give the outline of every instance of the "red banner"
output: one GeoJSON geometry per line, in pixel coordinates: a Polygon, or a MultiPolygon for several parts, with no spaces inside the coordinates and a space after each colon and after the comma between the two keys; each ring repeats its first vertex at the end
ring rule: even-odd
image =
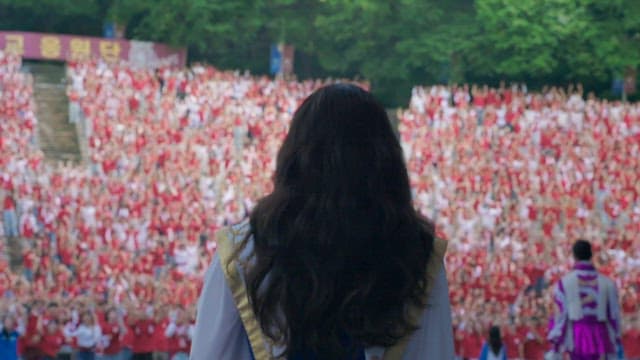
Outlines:
{"type": "Polygon", "coordinates": [[[186,63],[186,50],[172,48],[166,45],[157,43],[132,40],[112,39],[80,36],[24,32],[0,31],[0,49],[8,53],[16,54],[28,59],[70,61],[97,58],[110,62],[124,60],[135,66],[146,67],[172,66],[183,67],[186,63]]]}

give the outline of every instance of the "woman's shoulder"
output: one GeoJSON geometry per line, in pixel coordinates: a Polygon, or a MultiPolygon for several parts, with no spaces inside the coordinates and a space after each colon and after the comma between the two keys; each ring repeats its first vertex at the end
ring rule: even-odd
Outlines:
{"type": "Polygon", "coordinates": [[[245,239],[247,234],[250,230],[250,226],[249,219],[247,218],[238,223],[226,226],[220,229],[216,233],[215,238],[218,246],[227,244],[228,245],[234,246],[239,244],[245,239]]]}
{"type": "Polygon", "coordinates": [[[245,233],[250,230],[250,219],[251,218],[247,217],[242,220],[236,223],[229,226],[230,229],[234,232],[243,232],[245,233]]]}
{"type": "Polygon", "coordinates": [[[216,239],[218,252],[222,261],[225,263],[232,257],[238,256],[241,261],[248,259],[253,251],[253,244],[251,236],[247,240],[247,237],[251,229],[249,219],[246,219],[238,223],[220,229],[216,234],[216,239]],[[240,252],[236,254],[236,249],[240,249],[240,252]],[[247,242],[243,244],[246,238],[247,242]]]}
{"type": "Polygon", "coordinates": [[[231,242],[235,244],[242,242],[250,231],[250,223],[248,217],[240,222],[231,225],[222,230],[228,232],[231,242]]]}
{"type": "Polygon", "coordinates": [[[434,236],[433,250],[437,257],[442,258],[444,257],[448,245],[448,241],[443,238],[444,237],[437,236],[435,238],[434,236]]]}

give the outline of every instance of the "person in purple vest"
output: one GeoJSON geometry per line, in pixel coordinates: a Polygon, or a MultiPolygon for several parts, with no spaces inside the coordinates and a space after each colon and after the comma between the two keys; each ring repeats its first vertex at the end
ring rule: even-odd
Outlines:
{"type": "Polygon", "coordinates": [[[621,337],[620,326],[621,322],[620,309],[617,290],[613,281],[596,270],[592,262],[592,251],[591,244],[585,240],[577,240],[574,244],[572,249],[575,260],[574,268],[559,281],[554,291],[554,299],[557,305],[557,312],[547,338],[554,344],[554,354],[557,359],[562,352],[569,352],[571,360],[594,360],[617,359],[616,353],[621,351],[621,337]]]}

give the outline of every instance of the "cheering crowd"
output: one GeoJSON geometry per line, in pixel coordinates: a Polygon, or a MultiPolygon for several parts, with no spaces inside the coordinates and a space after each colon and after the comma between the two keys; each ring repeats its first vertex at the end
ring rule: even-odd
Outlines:
{"type": "Polygon", "coordinates": [[[45,163],[37,145],[34,132],[16,130],[34,114],[31,77],[19,72],[20,59],[2,56],[2,70],[14,81],[2,81],[3,151],[2,177],[4,209],[3,238],[20,237],[23,248],[22,274],[12,273],[4,261],[2,269],[2,312],[11,324],[2,328],[17,330],[18,352],[30,360],[59,352],[67,356],[73,351],[83,358],[130,358],[184,358],[188,352],[197,298],[204,273],[217,246],[212,238],[217,229],[243,219],[260,195],[268,192],[277,149],[287,130],[291,114],[308,93],[328,82],[322,81],[295,82],[253,77],[198,65],[188,69],[136,70],[128,66],[108,66],[101,62],[68,63],[68,97],[85,129],[89,166],[45,163]],[[14,94],[25,97],[20,111],[12,109],[14,94]],[[93,331],[77,333],[82,326],[93,331]]]}
{"type": "Polygon", "coordinates": [[[530,93],[523,85],[503,86],[499,88],[456,86],[416,87],[413,91],[410,108],[399,112],[399,129],[415,193],[416,206],[433,218],[449,240],[448,264],[457,353],[464,358],[477,358],[489,327],[495,325],[502,327],[509,358],[541,359],[550,346],[546,340],[548,323],[554,312],[552,286],[573,265],[567,258],[572,242],[579,237],[589,239],[596,247],[596,265],[600,271],[614,279],[620,292],[625,322],[623,344],[630,359],[640,357],[639,339],[640,245],[640,110],[639,104],[626,104],[597,99],[590,94],[585,101],[581,87],[543,89],[542,93],[530,93]]]}
{"type": "MultiPolygon", "coordinates": [[[[276,151],[287,131],[291,115],[307,94],[327,82],[274,80],[197,65],[187,69],[142,70],[94,61],[68,64],[68,96],[85,128],[89,165],[45,163],[35,137],[36,122],[31,75],[20,73],[20,58],[0,54],[0,170],[3,206],[3,238],[20,237],[23,246],[22,273],[11,272],[6,257],[0,260],[0,315],[4,316],[0,344],[18,341],[18,352],[26,359],[68,357],[73,351],[79,359],[92,359],[96,354],[106,359],[186,358],[201,280],[216,247],[213,235],[217,229],[243,219],[259,197],[269,192],[276,151]]],[[[553,306],[548,286],[570,265],[563,256],[574,238],[584,236],[599,247],[597,267],[618,281],[625,315],[627,352],[639,343],[638,292],[640,285],[640,245],[636,235],[640,229],[640,148],[640,106],[582,97],[580,88],[565,90],[553,88],[530,94],[523,86],[494,88],[441,87],[415,88],[409,109],[399,111],[399,130],[415,192],[416,207],[434,219],[451,246],[447,260],[458,355],[476,359],[489,325],[501,325],[511,358],[539,359],[548,348],[545,338],[553,306]]]]}

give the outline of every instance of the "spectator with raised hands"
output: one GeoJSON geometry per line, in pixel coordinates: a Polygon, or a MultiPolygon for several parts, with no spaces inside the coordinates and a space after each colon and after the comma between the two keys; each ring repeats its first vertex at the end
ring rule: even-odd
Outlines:
{"type": "Polygon", "coordinates": [[[193,337],[193,332],[195,327],[189,314],[185,309],[178,307],[170,314],[170,322],[165,331],[165,335],[169,340],[169,360],[187,360],[191,346],[191,341],[193,337]]]}
{"type": "Polygon", "coordinates": [[[636,313],[626,316],[623,320],[622,345],[624,350],[624,354],[626,359],[632,360],[636,360],[640,359],[640,316],[636,313]]]}
{"type": "Polygon", "coordinates": [[[70,339],[65,337],[61,327],[57,318],[53,318],[46,321],[46,326],[44,320],[41,316],[38,320],[37,330],[40,341],[38,345],[44,360],[53,360],[57,359],[61,349],[70,339]]]}
{"type": "Polygon", "coordinates": [[[124,339],[127,334],[127,330],[123,318],[119,313],[118,309],[114,307],[110,307],[105,310],[104,320],[100,325],[102,332],[101,344],[100,345],[102,356],[101,354],[101,359],[106,360],[119,360],[123,358],[124,339]]]}

